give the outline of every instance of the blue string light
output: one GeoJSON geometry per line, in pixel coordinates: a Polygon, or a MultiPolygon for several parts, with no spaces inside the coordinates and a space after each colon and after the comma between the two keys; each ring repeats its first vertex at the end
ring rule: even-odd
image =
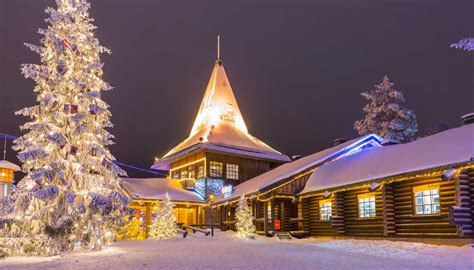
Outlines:
{"type": "MultiPolygon", "coordinates": [[[[123,163],[117,161],[113,161],[113,163],[119,166],[126,167],[132,169],[149,173],[157,175],[166,176],[168,175],[166,174],[154,171],[149,170],[131,165],[123,163]]],[[[0,133],[0,137],[13,140],[17,138],[17,137],[3,133],[0,133]]]]}

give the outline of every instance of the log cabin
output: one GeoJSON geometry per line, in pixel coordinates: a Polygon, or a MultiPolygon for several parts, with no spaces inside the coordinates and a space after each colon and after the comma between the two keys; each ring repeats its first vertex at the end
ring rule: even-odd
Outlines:
{"type": "Polygon", "coordinates": [[[373,236],[378,237],[426,237],[473,238],[474,170],[474,124],[467,124],[404,144],[397,144],[371,149],[343,158],[321,167],[312,174],[303,190],[297,195],[303,206],[303,227],[313,235],[373,236]]]}
{"type": "Polygon", "coordinates": [[[242,194],[250,201],[255,218],[258,232],[268,235],[281,232],[288,232],[296,236],[396,237],[401,238],[427,237],[436,238],[473,238],[474,196],[474,124],[470,121],[463,120],[463,126],[445,131],[404,144],[398,144],[391,141],[380,141],[375,134],[368,146],[357,147],[353,143],[367,139],[363,137],[340,145],[345,151],[341,154],[336,146],[283,165],[235,187],[234,192],[226,198],[219,198],[217,204],[220,210],[223,224],[232,228],[237,200],[242,194]]]}

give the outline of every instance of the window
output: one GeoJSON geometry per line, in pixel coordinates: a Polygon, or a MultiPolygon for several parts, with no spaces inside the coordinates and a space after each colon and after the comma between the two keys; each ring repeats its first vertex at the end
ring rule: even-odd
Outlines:
{"type": "Polygon", "coordinates": [[[223,175],[223,164],[219,162],[215,162],[211,161],[210,164],[210,177],[222,177],[223,175]]]}
{"type": "Polygon", "coordinates": [[[238,180],[239,178],[239,166],[235,164],[226,164],[226,178],[229,179],[234,179],[238,180]]]}
{"type": "Polygon", "coordinates": [[[358,202],[359,218],[369,218],[374,217],[376,216],[375,197],[375,193],[366,193],[368,194],[364,194],[358,195],[358,202]]]}
{"type": "Polygon", "coordinates": [[[321,200],[319,201],[320,213],[320,220],[323,221],[330,221],[332,214],[332,204],[331,199],[326,199],[328,200],[321,200]]]}
{"type": "Polygon", "coordinates": [[[180,179],[185,179],[186,177],[186,170],[185,169],[181,169],[180,175],[180,179]]]}
{"type": "Polygon", "coordinates": [[[430,185],[426,185],[415,187],[413,188],[415,204],[415,211],[416,215],[421,215],[438,214],[440,213],[439,190],[439,185],[435,184],[430,185]]]}
{"type": "Polygon", "coordinates": [[[203,165],[199,165],[198,168],[197,178],[200,179],[200,178],[204,178],[204,167],[203,165]]]}
{"type": "Polygon", "coordinates": [[[195,175],[194,166],[189,166],[188,169],[188,178],[193,179],[195,178],[195,175]]]}
{"type": "Polygon", "coordinates": [[[179,179],[179,171],[174,171],[172,175],[172,178],[175,179],[179,179]]]}

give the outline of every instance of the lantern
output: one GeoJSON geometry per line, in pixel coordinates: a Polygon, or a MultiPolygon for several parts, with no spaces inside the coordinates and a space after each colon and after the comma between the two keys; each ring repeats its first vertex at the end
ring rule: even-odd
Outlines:
{"type": "Polygon", "coordinates": [[[6,160],[0,160],[0,199],[1,199],[7,196],[11,190],[11,186],[14,178],[14,172],[19,171],[22,169],[17,165],[6,160]]]}

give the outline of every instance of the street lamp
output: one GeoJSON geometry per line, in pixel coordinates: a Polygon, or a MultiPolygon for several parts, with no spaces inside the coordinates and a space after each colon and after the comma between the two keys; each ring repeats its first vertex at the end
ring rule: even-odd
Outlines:
{"type": "Polygon", "coordinates": [[[210,194],[209,197],[210,206],[211,210],[211,235],[213,238],[214,234],[214,222],[213,207],[213,203],[215,198],[214,194],[210,194]]]}

